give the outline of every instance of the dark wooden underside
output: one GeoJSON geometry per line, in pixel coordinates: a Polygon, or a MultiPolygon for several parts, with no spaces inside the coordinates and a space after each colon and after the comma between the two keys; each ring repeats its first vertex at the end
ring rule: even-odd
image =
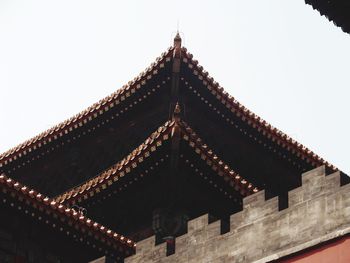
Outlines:
{"type": "Polygon", "coordinates": [[[152,228],[152,214],[158,209],[165,209],[174,213],[185,215],[192,219],[206,213],[211,214],[213,218],[222,219],[228,221],[229,216],[242,208],[242,196],[231,187],[223,178],[218,176],[193,150],[186,142],[182,141],[180,148],[180,156],[176,172],[172,170],[170,163],[170,142],[166,143],[157,153],[109,188],[78,205],[87,209],[87,214],[109,227],[131,238],[136,241],[145,238],[154,234],[152,228]]]}

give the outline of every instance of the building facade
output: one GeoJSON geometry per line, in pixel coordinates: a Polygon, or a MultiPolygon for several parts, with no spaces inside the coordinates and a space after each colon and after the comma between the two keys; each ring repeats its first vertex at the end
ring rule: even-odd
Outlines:
{"type": "Polygon", "coordinates": [[[223,90],[183,46],[178,33],[173,45],[143,72],[119,90],[66,121],[6,152],[0,156],[0,210],[2,215],[0,223],[0,262],[229,262],[319,262],[328,258],[334,260],[325,262],[349,262],[349,254],[344,248],[348,247],[350,200],[348,188],[349,178],[343,172],[256,115],[223,90]]]}

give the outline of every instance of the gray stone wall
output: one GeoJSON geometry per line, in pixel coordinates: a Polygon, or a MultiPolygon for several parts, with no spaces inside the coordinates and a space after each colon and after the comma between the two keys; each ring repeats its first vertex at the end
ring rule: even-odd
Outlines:
{"type": "Polygon", "coordinates": [[[208,214],[188,222],[188,233],[176,239],[176,249],[175,254],[166,257],[166,244],[155,246],[155,238],[152,237],[137,243],[136,254],[126,259],[126,263],[193,262],[267,262],[334,238],[350,233],[350,184],[340,187],[340,173],[334,173],[325,177],[325,167],[321,166],[302,175],[302,186],[289,192],[289,207],[278,212],[278,197],[265,201],[265,192],[261,191],[244,199],[242,211],[232,215],[230,219],[231,231],[220,236],[220,221],[208,224],[208,214]]]}

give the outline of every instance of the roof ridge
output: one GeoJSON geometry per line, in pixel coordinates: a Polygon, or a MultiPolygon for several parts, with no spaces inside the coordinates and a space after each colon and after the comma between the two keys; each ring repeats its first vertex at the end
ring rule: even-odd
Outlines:
{"type": "Polygon", "coordinates": [[[26,204],[39,211],[55,218],[58,217],[66,217],[68,221],[60,220],[63,222],[73,221],[77,230],[82,233],[86,233],[86,230],[91,231],[95,233],[94,237],[98,240],[100,238],[103,243],[102,239],[106,241],[105,244],[111,246],[115,245],[128,247],[133,250],[136,245],[135,242],[109,229],[85,216],[81,213],[79,213],[74,209],[58,203],[51,198],[45,196],[33,189],[31,189],[24,185],[8,177],[4,174],[0,174],[0,188],[3,187],[3,193],[11,193],[11,198],[16,198],[23,202],[23,199],[26,200],[26,204]]]}
{"type": "Polygon", "coordinates": [[[106,186],[106,181],[108,185],[109,185],[116,181],[127,173],[128,173],[127,169],[131,169],[136,167],[138,162],[143,162],[143,160],[149,156],[149,150],[154,151],[162,145],[161,142],[168,139],[171,135],[172,129],[175,123],[174,121],[168,121],[163,125],[161,126],[154,132],[141,144],[125,157],[99,174],[93,178],[88,180],[81,184],[57,196],[54,200],[60,203],[64,203],[68,201],[71,203],[85,195],[87,191],[101,187],[103,190],[106,186]],[[135,162],[131,162],[137,158],[138,158],[135,162]],[[162,137],[159,139],[157,138],[162,137]]]}
{"type": "Polygon", "coordinates": [[[340,170],[336,166],[326,161],[307,147],[298,142],[263,119],[251,111],[238,101],[221,87],[209,74],[198,62],[197,60],[193,59],[193,55],[187,51],[186,47],[182,47],[183,54],[182,61],[188,65],[188,66],[198,78],[216,98],[220,102],[234,114],[242,120],[272,141],[277,141],[277,143],[288,151],[291,152],[297,156],[301,156],[317,166],[321,165],[325,165],[334,171],[340,170]]]}
{"type": "Polygon", "coordinates": [[[76,114],[70,118],[29,139],[18,145],[0,154],[0,167],[7,164],[7,161],[11,162],[22,156],[27,154],[27,149],[30,153],[32,150],[31,145],[35,149],[40,147],[62,136],[87,123],[106,111],[111,107],[116,106],[112,103],[115,101],[127,92],[134,87],[138,89],[149,79],[154,75],[158,73],[157,69],[158,67],[162,68],[166,58],[171,58],[173,49],[173,47],[169,47],[166,51],[156,58],[154,62],[136,77],[125,85],[108,96],[93,104],[84,110],[76,114]]]}

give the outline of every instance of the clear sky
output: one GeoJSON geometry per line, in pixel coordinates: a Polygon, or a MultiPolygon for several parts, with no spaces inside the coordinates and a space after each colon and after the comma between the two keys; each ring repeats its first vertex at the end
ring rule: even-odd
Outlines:
{"type": "Polygon", "coordinates": [[[349,103],[350,91],[350,35],[343,32],[301,0],[287,1],[275,0],[177,1],[110,1],[64,0],[58,1],[0,0],[0,152],[3,152],[75,114],[119,88],[133,78],[146,67],[171,44],[178,22],[184,44],[204,68],[233,96],[258,115],[299,141],[350,175],[350,139],[349,103]]]}

